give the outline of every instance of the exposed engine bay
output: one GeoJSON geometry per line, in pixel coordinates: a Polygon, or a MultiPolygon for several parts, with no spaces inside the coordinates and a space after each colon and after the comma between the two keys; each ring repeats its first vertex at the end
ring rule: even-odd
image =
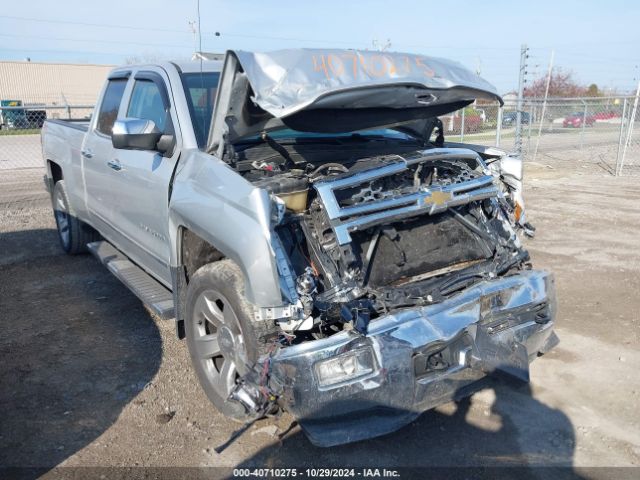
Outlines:
{"type": "Polygon", "coordinates": [[[477,282],[506,275],[516,270],[528,268],[529,255],[522,247],[516,233],[518,223],[515,218],[519,206],[505,184],[488,164],[497,158],[483,159],[477,152],[466,148],[438,148],[416,149],[416,143],[389,145],[385,143],[370,153],[350,144],[336,148],[330,145],[320,149],[286,148],[265,135],[259,152],[250,149],[236,153],[235,166],[254,185],[270,191],[276,203],[275,249],[283,296],[294,308],[276,320],[291,343],[327,337],[348,328],[365,335],[370,321],[399,309],[438,303],[477,282]]]}

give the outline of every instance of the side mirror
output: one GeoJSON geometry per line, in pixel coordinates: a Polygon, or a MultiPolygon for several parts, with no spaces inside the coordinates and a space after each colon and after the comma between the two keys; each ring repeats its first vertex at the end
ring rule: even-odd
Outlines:
{"type": "Polygon", "coordinates": [[[112,143],[114,148],[121,149],[146,150],[159,151],[159,142],[163,136],[153,121],[149,120],[134,118],[126,118],[122,120],[116,120],[113,126],[112,133],[112,143]]]}

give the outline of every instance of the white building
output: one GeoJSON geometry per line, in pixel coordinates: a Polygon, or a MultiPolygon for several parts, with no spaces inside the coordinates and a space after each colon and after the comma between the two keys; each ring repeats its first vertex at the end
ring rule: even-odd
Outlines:
{"type": "Polygon", "coordinates": [[[46,63],[23,61],[0,61],[0,99],[21,100],[24,105],[91,105],[95,103],[109,71],[114,67],[110,65],[46,63]]]}

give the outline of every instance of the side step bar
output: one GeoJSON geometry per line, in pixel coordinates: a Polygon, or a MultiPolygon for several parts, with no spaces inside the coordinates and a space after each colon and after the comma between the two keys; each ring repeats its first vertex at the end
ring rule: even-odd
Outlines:
{"type": "Polygon", "coordinates": [[[98,241],[87,244],[89,251],[100,261],[146,305],[158,316],[163,319],[171,319],[175,317],[172,292],[166,288],[143,270],[132,262],[121,252],[109,243],[105,241],[98,241]]]}

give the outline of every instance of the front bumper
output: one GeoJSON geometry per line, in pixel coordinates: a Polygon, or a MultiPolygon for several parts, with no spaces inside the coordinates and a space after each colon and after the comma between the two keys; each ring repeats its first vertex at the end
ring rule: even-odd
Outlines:
{"type": "Polygon", "coordinates": [[[280,392],[285,408],[297,418],[313,444],[329,446],[361,440],[391,432],[409,423],[421,413],[451,400],[471,394],[481,378],[496,370],[502,370],[528,381],[528,366],[538,353],[548,350],[556,339],[552,333],[556,309],[554,278],[550,273],[534,270],[482,282],[441,303],[424,307],[402,310],[370,322],[367,337],[346,330],[331,337],[282,349],[271,360],[271,386],[280,392]],[[315,367],[318,362],[356,350],[371,349],[375,368],[364,376],[329,386],[320,386],[315,367]]]}

